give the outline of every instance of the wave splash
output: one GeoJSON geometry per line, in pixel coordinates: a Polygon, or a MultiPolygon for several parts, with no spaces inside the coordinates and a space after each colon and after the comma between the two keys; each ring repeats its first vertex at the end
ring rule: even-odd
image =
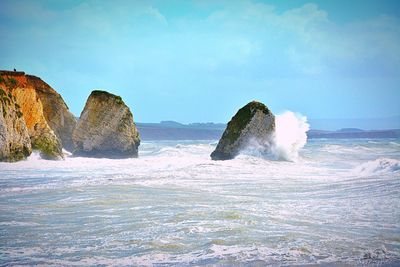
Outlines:
{"type": "Polygon", "coordinates": [[[400,172],[400,161],[395,159],[387,158],[378,158],[378,159],[371,161],[366,162],[362,164],[354,169],[354,173],[361,176],[367,176],[379,174],[395,173],[400,172]]]}
{"type": "Polygon", "coordinates": [[[282,114],[276,116],[275,122],[276,124],[276,130],[274,135],[272,141],[271,151],[275,158],[279,160],[296,161],[299,155],[299,150],[304,147],[307,142],[307,134],[306,134],[310,127],[307,121],[307,117],[295,112],[287,111],[282,114]]]}
{"type": "Polygon", "coordinates": [[[245,148],[241,150],[241,154],[242,154],[274,160],[290,161],[295,162],[299,156],[299,150],[304,147],[307,142],[307,135],[306,133],[309,129],[309,125],[306,117],[300,114],[289,111],[287,111],[282,114],[275,116],[275,132],[266,143],[259,143],[259,141],[254,139],[249,140],[245,148]]]}

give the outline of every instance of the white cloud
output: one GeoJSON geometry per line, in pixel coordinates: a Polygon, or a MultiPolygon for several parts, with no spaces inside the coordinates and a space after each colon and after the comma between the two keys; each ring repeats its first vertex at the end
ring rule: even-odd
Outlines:
{"type": "Polygon", "coordinates": [[[382,16],[362,21],[339,25],[329,20],[329,14],[314,4],[307,4],[281,13],[272,5],[250,1],[238,1],[216,4],[201,16],[193,18],[184,13],[168,17],[156,3],[131,1],[123,2],[108,2],[88,1],[78,4],[73,8],[56,10],[48,8],[38,2],[19,2],[12,5],[1,3],[0,14],[18,19],[24,17],[29,22],[29,27],[19,32],[0,26],[0,35],[12,38],[18,34],[21,41],[28,30],[39,41],[49,38],[53,41],[69,47],[88,49],[95,47],[102,52],[104,43],[113,45],[112,49],[123,54],[122,61],[125,56],[132,62],[138,64],[151,65],[151,61],[161,60],[167,64],[181,63],[199,65],[194,67],[216,70],[227,68],[254,68],[261,69],[267,74],[277,69],[309,75],[314,75],[332,72],[343,73],[356,70],[362,75],[361,66],[366,69],[378,64],[398,74],[400,67],[400,23],[398,18],[382,16]],[[43,21],[51,22],[44,27],[43,21]],[[23,6],[25,12],[19,12],[23,6]]]}
{"type": "Polygon", "coordinates": [[[163,24],[166,25],[168,25],[167,19],[160,13],[160,11],[152,6],[150,6],[144,10],[144,14],[147,14],[154,17],[155,18],[163,24]]]}
{"type": "Polygon", "coordinates": [[[306,4],[298,8],[291,9],[279,14],[272,6],[261,3],[255,3],[247,1],[215,11],[209,17],[207,21],[227,36],[239,35],[243,38],[247,38],[248,43],[258,43],[259,50],[263,51],[266,58],[272,53],[279,53],[283,61],[287,60],[292,63],[292,67],[305,74],[318,74],[324,71],[330,71],[334,68],[339,71],[343,67],[343,71],[353,68],[359,68],[360,65],[373,64],[374,61],[392,68],[400,66],[400,22],[398,18],[383,16],[353,23],[338,25],[329,20],[329,15],[326,11],[322,10],[315,4],[306,4]],[[270,51],[271,43],[282,46],[270,51]]]}

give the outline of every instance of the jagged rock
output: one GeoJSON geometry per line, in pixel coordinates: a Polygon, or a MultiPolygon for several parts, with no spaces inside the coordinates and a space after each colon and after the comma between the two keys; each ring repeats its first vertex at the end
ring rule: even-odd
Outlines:
{"type": "Polygon", "coordinates": [[[22,113],[19,106],[15,101],[15,98],[11,94],[6,92],[0,87],[0,161],[12,162],[24,159],[31,154],[32,151],[30,138],[28,132],[25,122],[22,117],[22,113]]]}
{"type": "Polygon", "coordinates": [[[73,133],[73,139],[75,147],[74,155],[81,156],[96,157],[117,158],[138,157],[138,147],[140,143],[139,135],[133,120],[132,113],[119,96],[114,95],[104,91],[95,90],[91,93],[82,112],[79,120],[73,133]]]}
{"type": "MultiPolygon", "coordinates": [[[[60,98],[62,103],[63,102],[60,96],[44,82],[35,76],[27,75],[23,72],[18,72],[0,71],[0,85],[4,86],[6,92],[10,93],[14,96],[15,100],[20,107],[31,140],[32,148],[40,151],[42,158],[47,159],[62,159],[63,157],[61,141],[49,125],[47,118],[50,118],[55,126],[57,119],[53,118],[53,114],[57,114],[64,113],[65,109],[67,110],[65,105],[57,105],[55,101],[52,101],[50,97],[44,93],[53,94],[53,98],[60,98]]],[[[60,115],[63,124],[65,124],[65,118],[60,115]]]]}
{"type": "Polygon", "coordinates": [[[214,160],[225,160],[232,159],[238,155],[240,151],[250,145],[256,145],[266,151],[270,149],[272,135],[275,133],[275,118],[271,111],[263,104],[256,101],[252,101],[240,109],[231,120],[228,124],[214,152],[212,152],[211,157],[214,160]]]}

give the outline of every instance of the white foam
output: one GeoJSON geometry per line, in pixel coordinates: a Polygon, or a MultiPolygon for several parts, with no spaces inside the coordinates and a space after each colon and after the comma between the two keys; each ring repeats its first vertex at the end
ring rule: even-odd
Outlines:
{"type": "Polygon", "coordinates": [[[296,161],[299,155],[299,150],[304,147],[307,141],[307,137],[306,133],[309,129],[309,125],[306,117],[300,114],[289,111],[287,111],[280,115],[277,115],[275,121],[276,125],[276,129],[272,144],[271,150],[274,156],[279,160],[296,161]]]}
{"type": "Polygon", "coordinates": [[[358,166],[354,169],[354,174],[362,176],[367,176],[379,174],[394,173],[399,173],[400,171],[400,161],[395,159],[385,158],[378,158],[378,159],[371,161],[369,161],[358,166]]]}
{"type": "MultiPolygon", "coordinates": [[[[363,154],[356,151],[347,158],[341,154],[327,154],[324,149],[326,142],[315,141],[303,150],[305,156],[296,162],[274,161],[255,155],[241,155],[230,161],[212,161],[209,156],[217,144],[209,142],[180,142],[145,142],[142,149],[149,152],[134,159],[109,159],[66,157],[64,161],[44,161],[34,153],[28,160],[15,163],[0,163],[0,209],[4,215],[0,227],[5,228],[5,249],[6,254],[5,265],[17,262],[40,262],[44,265],[62,266],[99,265],[121,266],[132,265],[215,265],[234,262],[244,265],[282,265],[338,262],[351,263],[363,256],[368,261],[389,257],[399,259],[398,238],[393,237],[393,231],[398,231],[399,154],[385,141],[380,141],[367,156],[379,159],[367,162],[363,154]],[[349,172],[360,162],[365,162],[359,172],[378,174],[374,179],[355,178],[349,172]],[[376,245],[381,243],[389,244],[385,253],[376,245]],[[377,230],[382,234],[378,237],[368,234],[377,230]]],[[[336,141],[338,148],[355,147],[354,142],[336,141]]],[[[369,146],[367,141],[361,141],[360,146],[369,146]]]]}

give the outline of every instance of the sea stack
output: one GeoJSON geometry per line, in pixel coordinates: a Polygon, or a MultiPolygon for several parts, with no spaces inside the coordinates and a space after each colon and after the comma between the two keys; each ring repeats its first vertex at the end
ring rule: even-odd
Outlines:
{"type": "Polygon", "coordinates": [[[27,128],[21,112],[20,107],[15,101],[15,98],[11,94],[6,92],[0,87],[0,161],[12,162],[24,159],[31,154],[32,150],[31,147],[31,143],[27,128]]]}
{"type": "Polygon", "coordinates": [[[140,143],[139,134],[133,121],[133,116],[130,110],[119,96],[104,91],[94,90],[90,95],[82,112],[79,120],[73,134],[74,150],[73,154],[77,156],[115,158],[126,158],[138,156],[138,147],[140,143]]]}
{"type": "Polygon", "coordinates": [[[254,144],[266,151],[270,150],[271,139],[275,131],[275,117],[269,109],[263,104],[256,101],[252,101],[240,109],[230,121],[227,126],[215,150],[212,152],[211,157],[214,160],[227,160],[235,158],[239,153],[243,149],[250,145],[254,144]]]}
{"type": "Polygon", "coordinates": [[[72,149],[71,135],[76,123],[75,119],[68,109],[65,103],[59,94],[46,83],[39,78],[31,75],[27,75],[23,72],[9,71],[0,71],[0,85],[3,86],[6,92],[14,96],[16,102],[20,107],[22,115],[29,133],[33,149],[39,150],[42,158],[54,160],[63,158],[62,148],[64,140],[66,149],[72,149]]]}

